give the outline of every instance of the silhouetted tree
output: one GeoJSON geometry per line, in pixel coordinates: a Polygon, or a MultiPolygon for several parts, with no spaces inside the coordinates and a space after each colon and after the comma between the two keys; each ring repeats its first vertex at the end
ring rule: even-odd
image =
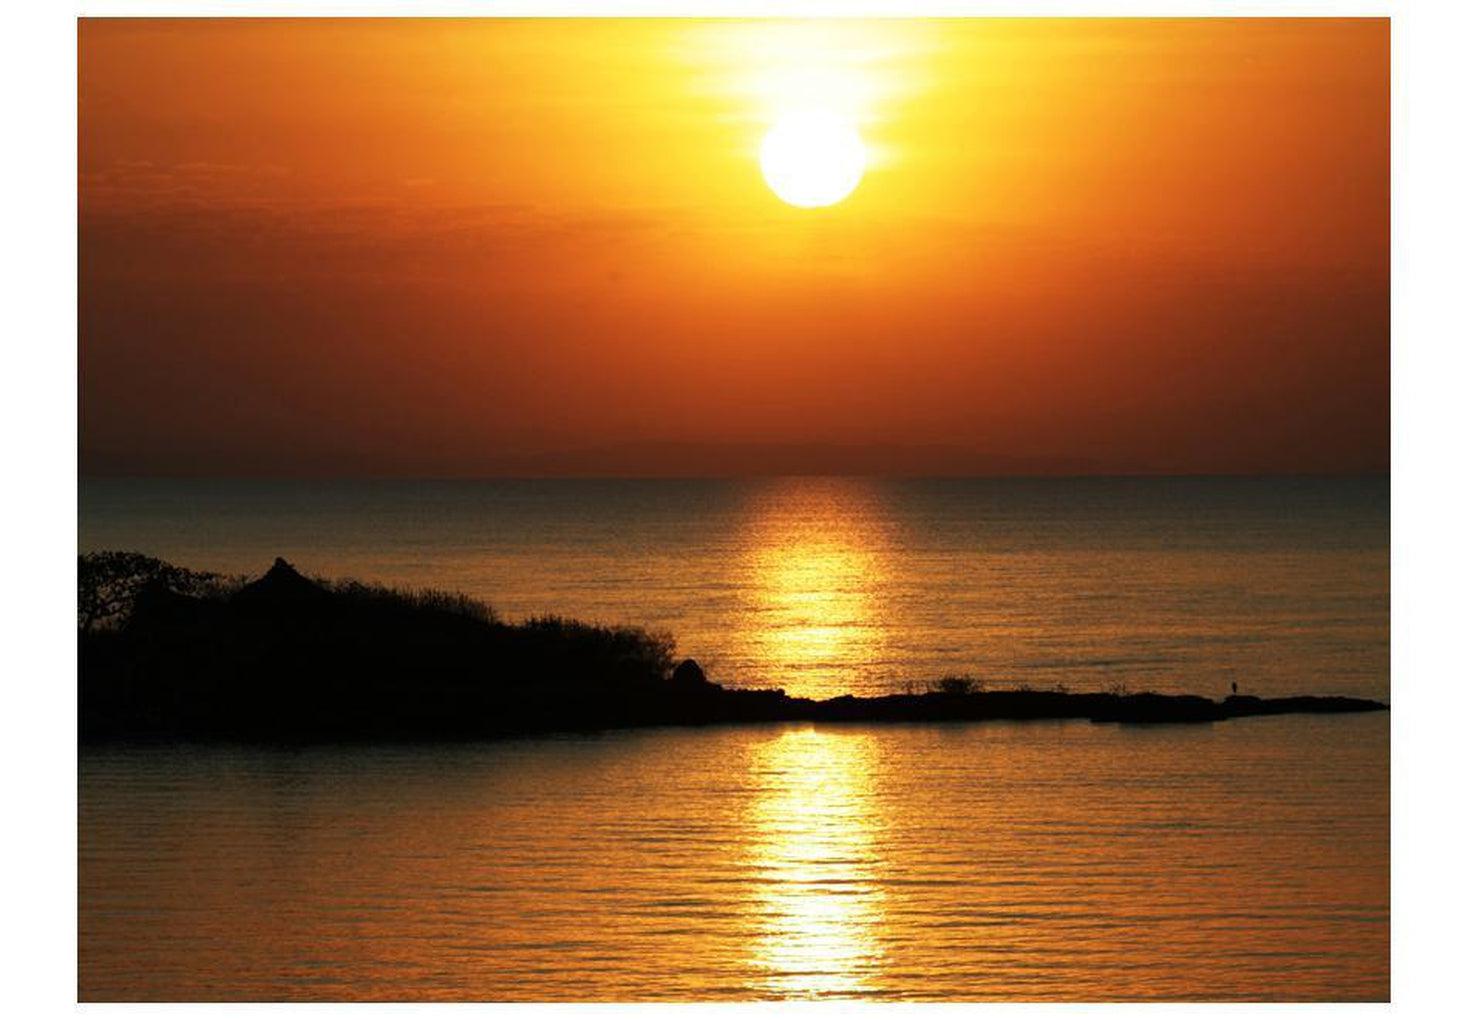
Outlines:
{"type": "Polygon", "coordinates": [[[151,585],[158,585],[177,594],[202,595],[218,589],[226,580],[220,575],[189,570],[136,552],[101,551],[78,555],[78,627],[84,632],[125,619],[131,612],[139,594],[151,585]]]}

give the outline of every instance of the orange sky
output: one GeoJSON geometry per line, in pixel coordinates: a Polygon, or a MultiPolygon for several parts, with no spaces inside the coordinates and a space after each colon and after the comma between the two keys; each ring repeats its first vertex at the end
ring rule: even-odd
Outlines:
{"type": "Polygon", "coordinates": [[[1384,471],[1389,451],[1389,185],[1388,24],[1385,20],[840,22],[82,21],[79,32],[81,470],[86,473],[470,475],[560,473],[1215,471],[1384,471]],[[759,141],[783,105],[813,93],[857,123],[872,157],[865,179],[844,203],[810,211],[781,204],[759,174],[759,141]]]}

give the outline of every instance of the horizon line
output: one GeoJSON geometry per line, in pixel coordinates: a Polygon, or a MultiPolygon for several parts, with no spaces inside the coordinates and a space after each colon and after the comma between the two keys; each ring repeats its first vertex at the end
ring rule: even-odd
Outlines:
{"type": "Polygon", "coordinates": [[[680,473],[552,472],[528,474],[485,473],[423,474],[401,473],[338,473],[322,474],[254,472],[230,473],[157,472],[153,473],[121,472],[77,472],[77,482],[92,481],[287,481],[310,482],[355,481],[446,482],[511,481],[727,481],[770,479],[850,478],[886,480],[1091,480],[1124,479],[1391,478],[1391,468],[1344,470],[1181,471],[1155,470],[1075,472],[925,473],[826,471],[792,472],[738,472],[680,473]]]}

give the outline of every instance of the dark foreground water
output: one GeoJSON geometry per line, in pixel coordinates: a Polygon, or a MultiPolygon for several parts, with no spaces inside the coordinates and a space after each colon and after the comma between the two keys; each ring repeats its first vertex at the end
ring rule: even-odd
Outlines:
{"type": "Polygon", "coordinates": [[[954,671],[972,672],[992,683],[1098,689],[1116,686],[1221,695],[1232,682],[1258,695],[1310,693],[1388,698],[1389,482],[1385,479],[1267,479],[789,480],[739,481],[234,482],[82,480],[81,548],[135,548],[192,567],[259,574],[280,554],[310,573],[458,589],[483,598],[508,617],[551,613],[665,629],[721,683],[783,687],[793,695],[878,694],[954,671]]]}
{"type": "Polygon", "coordinates": [[[740,727],[632,732],[454,747],[344,748],[285,751],[214,748],[86,751],[80,762],[79,992],[82,999],[676,999],[839,996],[957,999],[1385,999],[1388,995],[1388,716],[1284,717],[1153,728],[1068,723],[845,727],[740,727]]]}

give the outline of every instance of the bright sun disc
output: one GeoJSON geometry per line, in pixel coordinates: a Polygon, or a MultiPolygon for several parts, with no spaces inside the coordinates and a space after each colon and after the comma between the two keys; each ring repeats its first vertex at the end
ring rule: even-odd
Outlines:
{"type": "Polygon", "coordinates": [[[829,113],[809,111],[786,114],[779,118],[765,136],[760,149],[760,164],[764,178],[774,193],[788,204],[805,208],[829,206],[847,197],[860,182],[866,166],[866,149],[853,125],[829,113]]]}

